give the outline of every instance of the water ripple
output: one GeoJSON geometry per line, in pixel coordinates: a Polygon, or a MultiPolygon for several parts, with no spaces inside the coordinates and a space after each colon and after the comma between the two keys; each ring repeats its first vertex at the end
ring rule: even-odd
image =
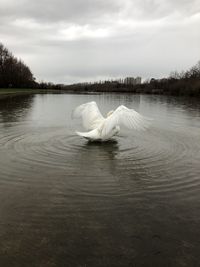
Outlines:
{"type": "Polygon", "coordinates": [[[154,196],[159,195],[167,198],[174,194],[180,197],[189,198],[194,198],[199,194],[200,182],[199,154],[200,148],[199,136],[197,132],[188,129],[184,131],[179,131],[172,129],[167,130],[155,128],[141,134],[130,135],[126,138],[121,137],[117,137],[116,141],[104,143],[88,143],[69,131],[64,127],[45,127],[35,128],[15,123],[15,124],[2,132],[0,137],[1,155],[2,166],[0,172],[1,179],[0,183],[5,185],[9,183],[24,186],[30,185],[38,187],[51,187],[53,182],[55,186],[55,180],[59,181],[56,188],[61,192],[64,186],[66,190],[65,195],[75,194],[85,196],[114,197],[142,197],[150,195],[154,196]]]}

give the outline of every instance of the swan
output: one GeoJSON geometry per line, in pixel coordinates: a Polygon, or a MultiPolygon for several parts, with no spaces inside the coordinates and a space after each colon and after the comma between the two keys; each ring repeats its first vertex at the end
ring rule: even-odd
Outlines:
{"type": "Polygon", "coordinates": [[[123,105],[121,105],[115,110],[109,111],[106,118],[103,117],[96,103],[97,102],[92,101],[81,105],[75,108],[72,112],[72,119],[78,118],[82,118],[83,127],[88,131],[86,132],[80,132],[76,131],[77,135],[85,138],[90,141],[107,141],[120,132],[120,127],[123,126],[129,129],[141,130],[145,130],[150,124],[150,119],[141,115],[133,109],[130,109],[123,105]]]}

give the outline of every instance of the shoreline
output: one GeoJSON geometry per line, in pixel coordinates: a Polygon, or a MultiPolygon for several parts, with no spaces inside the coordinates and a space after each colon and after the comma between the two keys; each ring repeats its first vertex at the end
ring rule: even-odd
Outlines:
{"type": "Polygon", "coordinates": [[[5,99],[11,97],[27,95],[34,94],[50,94],[48,93],[57,94],[98,94],[111,93],[116,94],[114,93],[123,94],[128,94],[141,95],[139,94],[146,95],[154,95],[163,96],[180,97],[199,98],[199,95],[188,95],[182,94],[184,95],[176,94],[167,94],[162,91],[158,90],[154,90],[150,92],[148,91],[142,91],[120,90],[97,90],[95,91],[91,90],[86,90],[66,89],[20,89],[22,88],[16,89],[7,89],[3,88],[2,90],[0,87],[0,100],[5,99]]]}
{"type": "Polygon", "coordinates": [[[34,94],[40,93],[38,94],[54,93],[59,91],[61,90],[51,89],[0,89],[0,100],[3,99],[11,97],[19,96],[23,95],[34,94]]]}

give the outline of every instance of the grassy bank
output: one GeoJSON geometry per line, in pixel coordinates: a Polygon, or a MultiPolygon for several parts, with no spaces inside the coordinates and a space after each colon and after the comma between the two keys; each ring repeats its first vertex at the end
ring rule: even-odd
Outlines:
{"type": "Polygon", "coordinates": [[[39,89],[29,89],[13,88],[11,89],[0,89],[0,99],[1,99],[14,96],[18,95],[33,94],[39,93],[43,93],[58,92],[58,90],[39,89]]]}

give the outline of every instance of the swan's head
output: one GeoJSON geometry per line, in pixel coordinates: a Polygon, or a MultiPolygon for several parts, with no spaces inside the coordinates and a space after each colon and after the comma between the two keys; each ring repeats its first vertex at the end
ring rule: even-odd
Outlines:
{"type": "Polygon", "coordinates": [[[111,114],[115,111],[112,110],[107,113],[107,117],[109,117],[111,115],[113,115],[111,114]]]}

